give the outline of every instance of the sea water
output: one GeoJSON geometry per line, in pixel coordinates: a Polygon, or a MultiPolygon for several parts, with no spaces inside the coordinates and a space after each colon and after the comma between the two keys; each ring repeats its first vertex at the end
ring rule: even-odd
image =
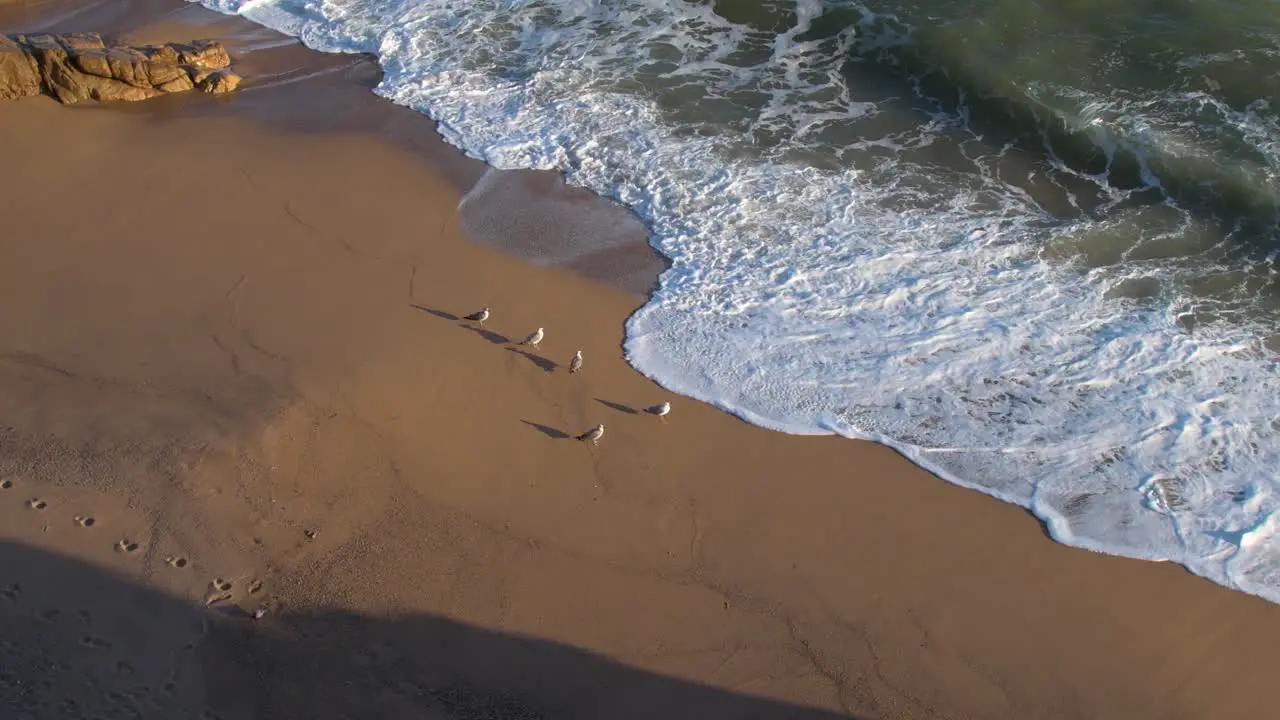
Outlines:
{"type": "Polygon", "coordinates": [[[1063,543],[1131,557],[1178,562],[1212,581],[1280,602],[1279,368],[1272,348],[1279,306],[1276,174],[1280,157],[1280,17],[1268,2],[1178,3],[994,0],[202,0],[203,5],[278,29],[321,51],[375,53],[386,73],[377,94],[435,117],[446,140],[496,167],[548,169],[629,207],[647,223],[653,245],[672,261],[655,293],[627,322],[626,351],[631,364],[670,390],[709,402],[756,424],[791,433],[841,435],[884,442],[945,479],[1030,508],[1063,543]]]}

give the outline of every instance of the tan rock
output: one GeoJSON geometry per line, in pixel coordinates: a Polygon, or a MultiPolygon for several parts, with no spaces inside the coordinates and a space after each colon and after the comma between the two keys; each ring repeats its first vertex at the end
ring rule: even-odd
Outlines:
{"type": "Polygon", "coordinates": [[[180,55],[177,49],[172,45],[145,45],[135,49],[150,60],[176,65],[181,63],[180,55]]]}
{"type": "Polygon", "coordinates": [[[185,72],[178,70],[171,78],[162,83],[155,84],[154,87],[159,90],[167,93],[178,92],[183,92],[192,90],[195,86],[189,75],[185,72]]]}
{"type": "Polygon", "coordinates": [[[67,33],[55,37],[59,42],[68,52],[73,54],[85,50],[105,49],[105,46],[99,33],[67,33]]]}
{"type": "Polygon", "coordinates": [[[36,58],[38,64],[44,57],[54,61],[66,61],[68,53],[65,47],[58,41],[56,36],[45,34],[17,36],[17,41],[26,47],[29,54],[36,58]]]}
{"type": "Polygon", "coordinates": [[[160,89],[142,88],[111,78],[105,78],[92,75],[84,75],[81,80],[86,89],[88,98],[101,102],[116,101],[138,101],[164,94],[160,89]]]}
{"type": "Polygon", "coordinates": [[[230,58],[222,44],[211,41],[137,47],[107,47],[97,33],[77,33],[64,35],[0,36],[0,98],[9,99],[33,95],[43,91],[68,104],[90,99],[101,101],[139,100],[166,93],[190,91],[195,88],[207,93],[226,93],[237,88],[242,78],[229,70],[230,58]]]}
{"type": "Polygon", "coordinates": [[[99,77],[108,78],[113,76],[108,58],[109,51],[105,49],[92,49],[79,52],[74,56],[73,61],[76,67],[85,73],[99,77]]]}
{"type": "Polygon", "coordinates": [[[187,70],[183,67],[148,58],[145,54],[126,48],[112,48],[108,50],[90,50],[76,55],[77,63],[83,71],[97,76],[113,78],[140,88],[162,87],[172,87],[171,92],[189,90],[194,86],[189,81],[187,70]]]}
{"type": "Polygon", "coordinates": [[[187,44],[181,43],[173,43],[162,45],[143,46],[138,49],[150,59],[169,64],[184,64],[211,69],[220,69],[230,66],[230,57],[223,45],[215,41],[204,40],[187,44]]]}
{"type": "Polygon", "coordinates": [[[23,47],[14,40],[4,35],[0,35],[0,99],[16,99],[35,95],[40,92],[41,78],[35,63],[29,56],[23,47]]]}
{"type": "Polygon", "coordinates": [[[179,80],[186,82],[185,91],[193,88],[185,68],[178,65],[151,61],[146,63],[145,67],[147,84],[157,87],[179,80]]]}
{"type": "Polygon", "coordinates": [[[242,79],[239,75],[227,69],[220,69],[211,73],[195,86],[205,93],[214,94],[228,93],[237,89],[242,79]]]}
{"type": "Polygon", "coordinates": [[[90,91],[83,79],[90,77],[76,71],[62,61],[50,61],[40,67],[46,88],[63,104],[74,104],[90,97],[90,91]]]}
{"type": "Polygon", "coordinates": [[[80,80],[84,75],[68,65],[65,52],[43,49],[32,53],[39,71],[45,91],[53,95],[62,103],[73,104],[88,97],[88,90],[80,80]]]}
{"type": "Polygon", "coordinates": [[[36,35],[18,36],[16,39],[34,61],[45,90],[56,97],[60,102],[71,104],[88,97],[87,90],[79,81],[81,73],[67,66],[68,52],[54,35],[36,35]]]}
{"type": "Polygon", "coordinates": [[[186,45],[176,45],[175,47],[180,51],[182,63],[209,69],[222,69],[230,66],[231,60],[224,46],[216,41],[198,40],[186,45]]]}
{"type": "Polygon", "coordinates": [[[202,68],[194,66],[187,66],[188,73],[196,87],[199,87],[203,81],[217,71],[213,69],[202,68]]]}
{"type": "Polygon", "coordinates": [[[148,65],[151,61],[143,54],[131,48],[111,48],[107,53],[107,60],[110,71],[109,77],[140,87],[151,86],[148,65]]]}

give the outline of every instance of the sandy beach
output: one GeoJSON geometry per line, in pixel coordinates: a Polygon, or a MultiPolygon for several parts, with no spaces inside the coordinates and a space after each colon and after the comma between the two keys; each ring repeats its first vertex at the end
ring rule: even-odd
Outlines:
{"type": "Polygon", "coordinates": [[[96,3],[76,15],[59,2],[0,9],[0,32],[94,30],[133,42],[222,39],[247,82],[231,96],[182,95],[127,105],[65,107],[39,97],[0,105],[0,495],[0,707],[5,718],[1010,718],[1262,718],[1272,713],[1280,608],[1194,577],[1179,567],[1104,556],[1055,544],[1026,511],[941,481],[878,444],[773,433],[665,391],[630,368],[621,355],[623,325],[663,267],[626,211],[544,174],[493,172],[440,141],[429,119],[374,96],[379,70],[370,58],[316,54],[280,35],[176,1],[96,3]],[[600,422],[607,426],[598,446],[572,439],[600,422]],[[640,409],[666,400],[674,406],[665,424],[640,409]],[[536,349],[511,344],[541,326],[547,337],[536,349]],[[460,318],[485,305],[493,311],[483,328],[460,318]],[[581,348],[586,366],[570,376],[567,361],[581,348]]]}

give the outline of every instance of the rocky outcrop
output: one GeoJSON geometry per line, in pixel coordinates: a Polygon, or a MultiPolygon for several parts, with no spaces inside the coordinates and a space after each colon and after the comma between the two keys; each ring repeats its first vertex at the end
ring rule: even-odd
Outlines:
{"type": "Polygon", "coordinates": [[[229,69],[230,59],[223,45],[212,41],[131,47],[106,45],[96,32],[56,35],[0,35],[0,99],[14,99],[45,93],[67,105],[90,99],[100,101],[136,101],[168,93],[198,90],[208,93],[227,93],[237,88],[241,78],[229,69]]]}

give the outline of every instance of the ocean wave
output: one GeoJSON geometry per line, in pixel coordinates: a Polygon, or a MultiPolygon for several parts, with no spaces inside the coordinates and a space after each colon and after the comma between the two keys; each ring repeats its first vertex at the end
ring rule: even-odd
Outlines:
{"type": "MultiPolygon", "coordinates": [[[[627,323],[626,355],[635,367],[664,386],[778,431],[876,439],[951,481],[1030,508],[1062,542],[1103,552],[1179,563],[1216,582],[1280,602],[1280,547],[1275,535],[1280,449],[1276,425],[1277,365],[1248,322],[1211,322],[1214,309],[1239,308],[1224,296],[1253,290],[1231,261],[1203,254],[1225,240],[1213,217],[1139,194],[1160,184],[1152,172],[1126,188],[1046,150],[1038,155],[976,133],[964,98],[947,106],[922,89],[920,73],[890,78],[849,62],[910,41],[910,27],[864,6],[845,6],[838,23],[818,0],[777,3],[747,18],[725,19],[709,5],[662,1],[204,0],[204,5],[276,28],[323,52],[374,52],[386,74],[376,93],[434,117],[447,141],[499,168],[544,168],[629,206],[649,224],[652,244],[672,261],[651,298],[627,323]]],[[[1114,137],[1099,134],[1093,146],[1105,154],[1114,137]]],[[[1263,139],[1268,126],[1237,114],[1263,139]]],[[[1094,128],[1084,103],[1081,129],[1094,128]]]]}

